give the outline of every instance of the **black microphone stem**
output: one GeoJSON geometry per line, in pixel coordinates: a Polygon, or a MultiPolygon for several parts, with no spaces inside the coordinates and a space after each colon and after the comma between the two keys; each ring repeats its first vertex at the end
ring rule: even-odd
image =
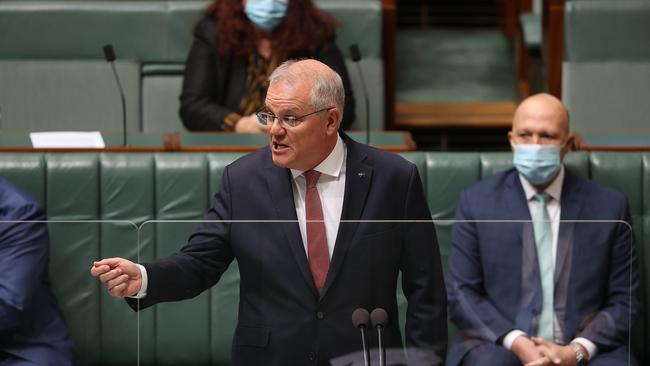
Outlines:
{"type": "Polygon", "coordinates": [[[109,61],[116,80],[118,87],[120,95],[122,107],[123,132],[123,146],[127,147],[127,134],[126,111],[126,105],[124,92],[113,61],[109,61]]]}

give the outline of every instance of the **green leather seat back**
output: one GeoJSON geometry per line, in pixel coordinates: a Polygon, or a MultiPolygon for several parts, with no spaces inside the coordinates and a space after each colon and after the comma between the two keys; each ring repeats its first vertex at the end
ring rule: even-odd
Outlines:
{"type": "Polygon", "coordinates": [[[152,63],[144,64],[142,70],[142,127],[144,132],[171,132],[176,131],[183,132],[187,131],[181,121],[179,114],[180,103],[179,98],[182,87],[184,64],[193,40],[193,29],[201,14],[208,5],[207,1],[174,1],[168,2],[167,24],[165,29],[168,42],[168,52],[166,57],[159,59],[152,63]]]}
{"type": "Polygon", "coordinates": [[[349,50],[350,45],[358,44],[362,58],[359,65],[366,85],[370,107],[370,122],[371,130],[384,130],[384,82],[383,78],[384,72],[382,56],[382,6],[380,1],[358,0],[343,1],[337,0],[316,0],[317,5],[334,16],[339,23],[336,42],[346,60],[346,65],[356,103],[355,113],[356,117],[352,130],[365,130],[366,117],[361,80],[357,66],[351,60],[349,50]]]}
{"type": "MultiPolygon", "coordinates": [[[[641,291],[643,303],[648,304],[650,294],[648,290],[649,280],[647,264],[648,240],[648,231],[644,230],[644,222],[649,217],[643,213],[647,211],[650,200],[646,194],[644,199],[644,174],[647,178],[648,171],[644,169],[644,155],[640,154],[614,153],[593,153],[590,158],[591,172],[593,180],[623,192],[627,196],[630,206],[630,212],[632,219],[632,230],[636,253],[642,271],[641,273],[642,287],[641,291]]],[[[632,350],[642,363],[647,353],[646,349],[650,322],[647,312],[641,312],[644,314],[632,330],[632,350]]]]}
{"type": "MultiPolygon", "coordinates": [[[[98,219],[100,203],[99,196],[99,175],[93,173],[98,171],[98,157],[94,154],[46,154],[45,180],[46,192],[44,207],[47,207],[48,220],[80,220],[80,223],[75,223],[55,221],[48,226],[50,237],[50,277],[53,290],[57,297],[61,309],[66,316],[66,323],[71,332],[81,359],[86,365],[100,361],[103,331],[102,320],[100,316],[100,288],[96,282],[89,278],[89,270],[93,261],[100,257],[101,227],[100,223],[87,221],[98,219]]],[[[125,345],[125,352],[129,345],[125,345]]],[[[135,232],[133,227],[130,232],[135,232]]]]}
{"type": "Polygon", "coordinates": [[[119,134],[122,130],[122,111],[118,89],[109,66],[104,60],[102,46],[112,42],[118,60],[116,64],[126,98],[127,123],[128,131],[140,131],[140,63],[166,57],[167,41],[160,31],[165,29],[166,2],[93,2],[71,1],[50,2],[38,1],[1,1],[0,6],[0,86],[0,98],[3,115],[3,131],[86,130],[99,130],[108,134],[119,134]]]}
{"type": "MultiPolygon", "coordinates": [[[[120,135],[123,130],[122,108],[119,92],[110,65],[100,60],[0,60],[0,108],[2,108],[2,128],[4,132],[14,133],[58,130],[79,131],[98,130],[105,134],[120,135]]],[[[139,64],[129,61],[118,61],[116,65],[125,95],[127,118],[127,131],[134,132],[140,131],[140,69],[139,64]]],[[[96,54],[101,55],[101,44],[97,44],[96,54]]],[[[3,11],[0,11],[0,24],[2,20],[3,11]]]]}
{"type": "Polygon", "coordinates": [[[451,244],[451,230],[455,216],[456,207],[462,190],[470,186],[479,180],[480,164],[479,153],[427,153],[427,176],[426,195],[433,220],[439,221],[436,227],[443,265],[446,273],[448,255],[451,244]]]}
{"type": "MultiPolygon", "coordinates": [[[[155,179],[154,160],[152,154],[99,154],[100,187],[99,191],[100,207],[100,219],[105,220],[128,220],[137,225],[154,218],[155,206],[154,195],[155,179]]],[[[138,356],[138,329],[140,332],[142,361],[151,361],[152,357],[151,349],[153,345],[150,341],[153,337],[155,312],[142,312],[138,318],[134,312],[121,301],[115,301],[102,287],[101,296],[102,344],[101,355],[113,355],[102,362],[117,365],[131,362],[138,356]]],[[[150,228],[144,228],[144,234],[138,235],[137,227],[128,224],[120,225],[106,222],[101,228],[99,259],[119,256],[135,261],[144,261],[153,259],[155,250],[150,228]],[[141,236],[142,241],[138,247],[138,241],[141,236]]]]}
{"type": "MultiPolygon", "coordinates": [[[[156,363],[162,365],[189,364],[193,363],[206,364],[210,363],[210,324],[206,316],[210,310],[210,294],[206,292],[190,300],[176,303],[168,303],[157,305],[156,318],[156,363]]],[[[207,162],[203,154],[163,154],[156,157],[155,165],[156,177],[156,218],[162,220],[199,220],[209,203],[207,162]]],[[[155,224],[155,251],[158,258],[165,257],[177,251],[187,240],[191,232],[198,226],[198,222],[186,223],[165,222],[155,224]]]]}
{"type": "Polygon", "coordinates": [[[587,135],[605,136],[612,135],[648,135],[650,120],[650,47],[648,47],[650,31],[650,2],[646,0],[573,0],[565,3],[564,28],[565,49],[562,76],[562,97],[571,114],[573,129],[587,135]]]}
{"type": "Polygon", "coordinates": [[[187,132],[180,118],[179,113],[180,104],[179,97],[182,91],[183,73],[184,68],[183,64],[171,64],[159,65],[155,64],[153,65],[144,65],[142,69],[142,130],[147,133],[152,132],[187,132]]]}
{"type": "Polygon", "coordinates": [[[45,184],[46,171],[45,170],[46,162],[43,155],[39,154],[19,154],[4,153],[0,155],[0,176],[10,181],[30,194],[45,208],[45,193],[46,189],[45,184]]]}

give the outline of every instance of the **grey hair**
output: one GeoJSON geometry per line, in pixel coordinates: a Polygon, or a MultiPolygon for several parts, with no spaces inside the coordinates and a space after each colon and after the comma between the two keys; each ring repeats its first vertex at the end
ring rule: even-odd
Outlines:
{"type": "Polygon", "coordinates": [[[305,80],[312,80],[312,85],[310,95],[310,103],[315,110],[318,110],[330,107],[336,107],[340,110],[339,124],[343,117],[343,111],[345,100],[345,93],[342,80],[339,74],[328,66],[326,72],[316,72],[300,67],[292,70],[292,66],[302,60],[289,60],[284,62],[273,71],[269,77],[269,85],[279,81],[285,82],[292,84],[305,80]]]}

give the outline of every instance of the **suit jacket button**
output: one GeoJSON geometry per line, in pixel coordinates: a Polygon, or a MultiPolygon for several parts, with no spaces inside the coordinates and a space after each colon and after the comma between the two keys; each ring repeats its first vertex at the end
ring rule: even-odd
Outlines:
{"type": "Polygon", "coordinates": [[[308,360],[311,361],[315,361],[316,359],[316,353],[314,352],[309,352],[308,356],[308,360]]]}
{"type": "Polygon", "coordinates": [[[324,317],[324,313],[319,311],[320,312],[317,312],[316,316],[318,320],[320,320],[324,319],[325,315],[324,317]]]}

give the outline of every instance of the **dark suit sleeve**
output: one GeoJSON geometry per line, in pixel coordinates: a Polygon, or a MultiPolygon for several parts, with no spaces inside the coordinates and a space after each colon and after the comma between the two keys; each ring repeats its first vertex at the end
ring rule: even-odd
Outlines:
{"type": "Polygon", "coordinates": [[[217,98],[219,91],[217,67],[223,63],[220,59],[214,46],[215,26],[209,19],[203,19],[197,26],[194,33],[194,39],[186,61],[184,75],[182,91],[180,98],[180,116],[186,128],[191,131],[218,131],[226,115],[239,112],[218,103],[217,98]]]}
{"type": "Polygon", "coordinates": [[[350,128],[355,119],[355,101],[348,74],[342,54],[336,45],[332,42],[327,42],[319,51],[315,58],[327,65],[338,73],[342,80],[345,91],[345,102],[342,122],[341,120],[340,130],[346,130],[350,128]]]}
{"type": "Polygon", "coordinates": [[[476,224],[475,222],[463,222],[474,220],[471,210],[470,199],[465,191],[461,195],[456,215],[456,221],[452,230],[452,245],[449,255],[448,288],[450,320],[468,337],[483,339],[495,342],[509,331],[514,329],[514,325],[499,312],[490,302],[485,292],[483,275],[476,224]]]}
{"type": "MultiPolygon", "coordinates": [[[[606,301],[600,311],[594,315],[582,330],[578,332],[577,336],[589,339],[599,347],[599,351],[608,350],[619,346],[627,342],[630,328],[638,318],[640,306],[639,301],[640,282],[637,263],[637,256],[632,240],[631,218],[629,211],[629,206],[626,199],[622,198],[622,203],[618,205],[620,212],[619,216],[624,223],[610,224],[614,226],[611,250],[611,254],[609,258],[609,274],[607,289],[606,301]]],[[[577,255],[588,255],[588,253],[582,253],[577,255]]],[[[609,225],[607,222],[602,225],[609,225]]]]}
{"type": "Polygon", "coordinates": [[[408,197],[406,203],[404,241],[401,264],[402,280],[402,287],[408,302],[405,329],[407,346],[427,350],[432,349],[439,360],[444,360],[447,346],[447,303],[438,245],[435,232],[435,228],[431,220],[431,215],[424,196],[422,185],[416,167],[412,166],[408,189],[408,197]],[[414,220],[419,222],[408,223],[414,220]]]}
{"type": "MultiPolygon", "coordinates": [[[[28,223],[0,223],[0,339],[10,336],[17,329],[26,309],[31,309],[42,287],[48,264],[48,251],[49,245],[46,224],[26,222],[28,223]]],[[[2,202],[3,207],[0,211],[7,215],[0,215],[0,220],[45,220],[45,215],[39,206],[35,203],[22,203],[16,206],[6,202],[2,202]]]]}
{"type": "MultiPolygon", "coordinates": [[[[191,236],[187,244],[177,253],[165,258],[152,262],[143,264],[147,272],[148,280],[147,296],[139,300],[139,308],[143,309],[159,302],[176,301],[191,298],[196,296],[206,289],[216,284],[234,258],[233,252],[229,241],[230,223],[226,221],[230,219],[230,188],[228,168],[224,171],[221,187],[214,197],[211,206],[199,227],[191,236]]],[[[137,301],[133,299],[126,299],[133,309],[137,310],[137,301]]]]}

